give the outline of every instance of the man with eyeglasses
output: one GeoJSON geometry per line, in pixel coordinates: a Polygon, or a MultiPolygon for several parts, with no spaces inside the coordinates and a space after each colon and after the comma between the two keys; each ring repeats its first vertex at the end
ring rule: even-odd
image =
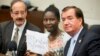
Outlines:
{"type": "Polygon", "coordinates": [[[7,47],[7,46],[9,42],[14,40],[15,36],[16,28],[18,28],[17,35],[17,51],[16,52],[17,56],[24,56],[24,54],[26,51],[26,42],[25,44],[26,39],[25,34],[27,29],[35,31],[40,31],[40,30],[37,26],[33,25],[27,21],[26,16],[27,18],[27,7],[25,3],[23,2],[25,1],[17,0],[13,0],[11,3],[11,5],[10,14],[13,20],[12,21],[8,21],[1,23],[0,24],[0,53],[5,54],[6,55],[8,50],[7,47]]]}

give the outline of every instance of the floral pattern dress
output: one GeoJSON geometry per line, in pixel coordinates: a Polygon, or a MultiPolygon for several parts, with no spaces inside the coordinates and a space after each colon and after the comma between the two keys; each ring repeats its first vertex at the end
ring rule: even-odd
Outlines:
{"type": "Polygon", "coordinates": [[[64,47],[66,43],[70,38],[70,37],[67,33],[63,32],[56,38],[57,39],[51,42],[49,42],[49,51],[54,52],[54,56],[63,56],[64,47]]]}

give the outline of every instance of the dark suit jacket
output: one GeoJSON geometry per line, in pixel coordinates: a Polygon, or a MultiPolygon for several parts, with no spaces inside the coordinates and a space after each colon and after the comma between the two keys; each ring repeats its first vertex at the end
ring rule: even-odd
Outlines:
{"type": "MultiPolygon", "coordinates": [[[[8,22],[4,22],[0,24],[0,52],[4,54],[7,52],[7,45],[11,40],[12,32],[14,24],[14,22],[12,21],[6,21],[8,22]]],[[[23,31],[19,44],[17,51],[17,55],[19,56],[23,56],[26,50],[26,42],[25,44],[26,39],[25,34],[27,29],[35,31],[40,31],[40,29],[34,25],[31,24],[27,22],[23,31]]]]}
{"type": "MultiPolygon", "coordinates": [[[[79,36],[74,49],[72,56],[100,56],[100,36],[99,36],[96,34],[88,31],[87,29],[83,28],[79,36]]],[[[67,43],[64,50],[64,56],[67,56],[68,49],[70,44],[71,38],[67,43]]]]}

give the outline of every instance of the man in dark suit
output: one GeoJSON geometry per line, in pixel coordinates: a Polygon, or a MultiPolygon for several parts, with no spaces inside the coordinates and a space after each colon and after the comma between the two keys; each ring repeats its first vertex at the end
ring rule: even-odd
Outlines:
{"type": "Polygon", "coordinates": [[[0,53],[6,54],[8,50],[7,47],[8,43],[14,39],[15,29],[18,28],[19,28],[18,35],[19,33],[18,38],[17,40],[19,41],[15,43],[17,43],[17,56],[24,56],[24,54],[26,50],[26,44],[25,43],[26,39],[25,34],[27,29],[35,31],[40,31],[40,30],[37,26],[33,25],[26,20],[27,12],[27,7],[23,1],[18,0],[14,0],[13,2],[12,0],[11,7],[11,11],[10,9],[11,16],[13,20],[14,21],[9,21],[1,23],[0,24],[0,53]]]}
{"type": "Polygon", "coordinates": [[[85,27],[84,21],[84,17],[82,12],[81,9],[77,8],[79,7],[73,6],[69,6],[65,7],[62,11],[61,18],[62,16],[63,26],[65,31],[72,37],[67,43],[64,50],[64,56],[100,56],[100,36],[97,35],[97,34],[90,32],[89,32],[87,27],[85,27]]]}

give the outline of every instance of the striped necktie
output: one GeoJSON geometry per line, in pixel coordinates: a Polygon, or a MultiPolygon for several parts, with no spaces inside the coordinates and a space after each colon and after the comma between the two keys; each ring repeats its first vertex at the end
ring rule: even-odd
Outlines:
{"type": "Polygon", "coordinates": [[[18,45],[18,33],[19,29],[17,28],[16,27],[14,36],[13,41],[15,41],[18,45]]]}

